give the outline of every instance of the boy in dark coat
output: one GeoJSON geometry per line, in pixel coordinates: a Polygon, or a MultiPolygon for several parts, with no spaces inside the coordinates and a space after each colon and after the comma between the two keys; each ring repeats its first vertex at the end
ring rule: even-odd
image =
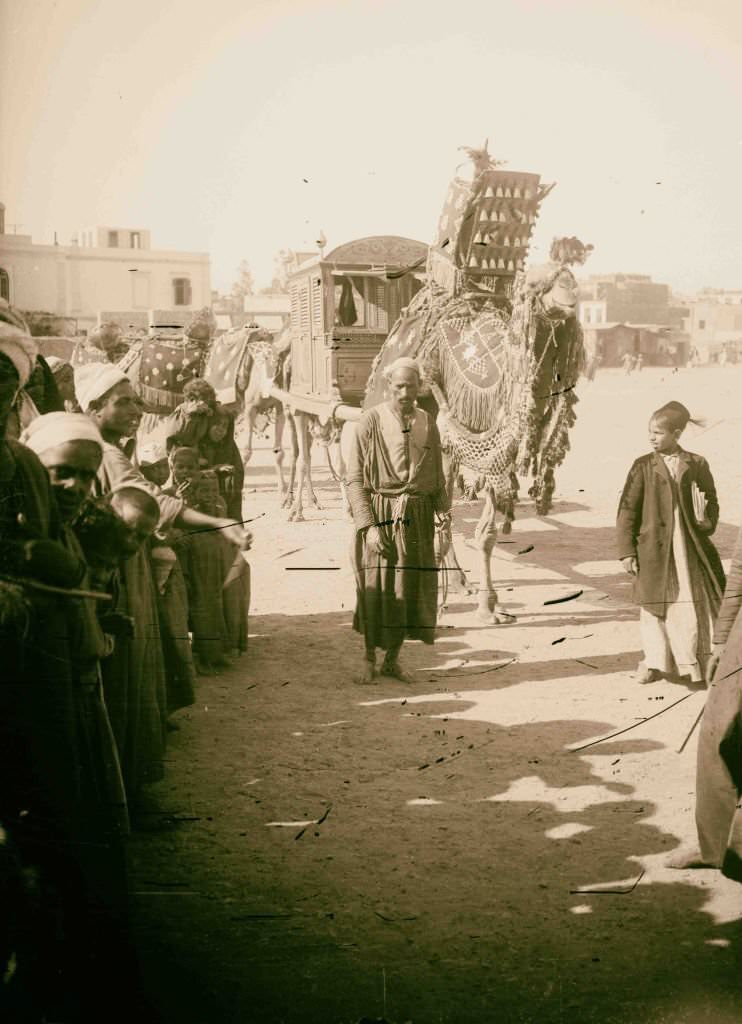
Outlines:
{"type": "Polygon", "coordinates": [[[725,582],[720,558],[710,539],[717,525],[719,512],[715,486],[709,466],[704,457],[682,450],[677,441],[691,418],[686,407],[672,401],[653,414],[649,426],[649,438],[653,452],[636,460],[631,468],[619,504],[617,520],[618,555],[626,571],[634,577],[634,596],[641,609],[640,622],[645,659],[637,679],[645,684],[677,670],[678,674],[695,682],[702,681],[711,646],[712,624],[718,613],[725,582]]]}

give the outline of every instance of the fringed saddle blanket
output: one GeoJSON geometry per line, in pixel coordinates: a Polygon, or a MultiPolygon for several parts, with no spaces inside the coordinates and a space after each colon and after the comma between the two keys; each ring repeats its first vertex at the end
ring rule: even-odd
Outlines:
{"type": "Polygon", "coordinates": [[[204,378],[215,389],[217,400],[226,406],[237,401],[237,382],[250,336],[249,332],[239,330],[232,332],[227,332],[214,340],[204,368],[204,378]]]}
{"type": "Polygon", "coordinates": [[[184,385],[199,375],[202,359],[202,353],[199,345],[186,339],[168,340],[154,338],[145,340],[142,346],[141,362],[138,381],[140,393],[147,405],[163,413],[172,412],[182,399],[184,385]]]}

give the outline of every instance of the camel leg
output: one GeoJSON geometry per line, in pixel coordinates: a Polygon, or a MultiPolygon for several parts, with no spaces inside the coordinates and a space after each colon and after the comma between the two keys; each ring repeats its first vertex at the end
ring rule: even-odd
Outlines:
{"type": "Polygon", "coordinates": [[[304,522],[303,506],[304,488],[307,475],[311,438],[308,427],[307,416],[302,412],[294,412],[294,418],[296,425],[296,432],[298,447],[298,453],[296,461],[296,479],[295,496],[290,508],[288,517],[289,521],[304,522]]]}
{"type": "Polygon", "coordinates": [[[286,494],[286,485],[283,470],[284,457],[283,442],[284,429],[286,424],[286,418],[282,405],[278,404],[275,409],[274,434],[274,455],[278,484],[279,497],[282,502],[286,494]]]}
{"type": "Polygon", "coordinates": [[[247,434],[245,446],[242,451],[242,458],[245,469],[252,458],[253,450],[253,443],[254,429],[257,412],[256,406],[251,406],[245,410],[246,430],[247,434]]]}
{"type": "Polygon", "coordinates": [[[515,617],[508,613],[498,604],[497,593],[493,585],[491,571],[491,555],[497,536],[495,495],[492,486],[487,486],[485,494],[485,502],[482,514],[475,530],[475,543],[481,555],[481,575],[477,613],[480,618],[498,624],[502,624],[515,621],[515,617]]]}
{"type": "MultiPolygon", "coordinates": [[[[469,583],[463,570],[458,561],[453,541],[450,546],[442,561],[442,578],[439,582],[439,598],[442,603],[449,593],[462,593],[467,596],[473,596],[475,591],[469,583]]],[[[451,500],[456,482],[458,467],[444,450],[443,455],[443,467],[447,492],[451,500]]]]}
{"type": "Polygon", "coordinates": [[[326,449],[328,466],[333,479],[338,483],[341,491],[341,504],[346,515],[351,515],[351,510],[345,481],[346,467],[341,442],[341,431],[334,432],[334,439],[329,442],[326,449]],[[334,463],[331,450],[334,450],[336,464],[334,463]]]}
{"type": "Polygon", "coordinates": [[[313,487],[311,471],[312,471],[312,458],[311,460],[313,436],[309,428],[309,418],[305,416],[305,426],[304,428],[306,448],[305,453],[305,472],[304,479],[307,491],[307,500],[316,508],[321,511],[322,507],[317,497],[313,487]]]}
{"type": "Polygon", "coordinates": [[[339,436],[336,443],[338,462],[338,472],[342,501],[342,505],[346,516],[350,517],[352,513],[347,487],[346,480],[347,467],[344,459],[339,436]]]}
{"type": "Polygon", "coordinates": [[[287,411],[286,419],[289,429],[290,450],[289,479],[283,498],[281,508],[291,508],[294,501],[298,455],[299,450],[298,443],[296,422],[293,414],[287,411]]]}

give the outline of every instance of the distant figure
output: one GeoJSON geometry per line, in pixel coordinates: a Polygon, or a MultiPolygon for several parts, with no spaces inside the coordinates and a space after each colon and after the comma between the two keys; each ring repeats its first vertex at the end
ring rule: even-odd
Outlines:
{"type": "Polygon", "coordinates": [[[634,366],[634,357],[630,352],[626,352],[623,357],[622,362],[624,369],[626,374],[630,374],[634,366]]]}
{"type": "Polygon", "coordinates": [[[708,463],[702,456],[684,451],[677,442],[691,418],[685,406],[673,401],[656,411],[649,422],[649,440],[653,453],[638,458],[631,468],[620,500],[617,518],[618,554],[625,570],[634,577],[634,598],[640,606],[640,627],[645,659],[637,677],[640,683],[651,683],[676,670],[693,684],[702,682],[711,650],[711,627],[718,612],[724,587],[724,574],[719,555],[710,538],[717,526],[719,510],[714,481],[708,463]]]}
{"type": "Polygon", "coordinates": [[[635,359],[635,364],[634,368],[635,368],[637,372],[641,372],[643,365],[643,356],[640,352],[635,359]]]}

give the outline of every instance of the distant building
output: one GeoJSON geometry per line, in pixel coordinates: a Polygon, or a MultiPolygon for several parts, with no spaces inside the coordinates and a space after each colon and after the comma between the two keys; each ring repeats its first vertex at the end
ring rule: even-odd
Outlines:
{"type": "Polygon", "coordinates": [[[692,346],[701,362],[742,361],[742,290],[727,290],[707,288],[698,293],[697,297],[689,303],[689,308],[685,326],[692,346]]]}
{"type": "Polygon", "coordinates": [[[266,294],[246,295],[243,300],[243,311],[246,315],[248,324],[252,323],[271,331],[280,331],[288,323],[290,316],[290,297],[288,293],[264,293],[266,294]]]}
{"type": "Polygon", "coordinates": [[[587,351],[598,353],[601,367],[617,367],[622,365],[626,354],[637,356],[641,355],[644,366],[670,366],[685,365],[688,357],[688,341],[669,328],[648,324],[604,323],[583,326],[586,347],[587,351]]]}
{"type": "Polygon", "coordinates": [[[655,282],[648,275],[630,274],[594,275],[580,283],[580,320],[584,324],[619,323],[652,324],[680,328],[684,312],[675,303],[668,285],[655,282]]]}
{"type": "Polygon", "coordinates": [[[618,274],[594,275],[580,283],[579,316],[589,344],[594,345],[603,366],[618,366],[626,352],[636,355],[642,354],[643,365],[683,365],[687,360],[690,347],[689,340],[683,329],[683,319],[689,311],[674,298],[668,285],[652,281],[648,275],[618,274]]]}
{"type": "Polygon", "coordinates": [[[121,310],[121,315],[170,310],[174,313],[186,313],[210,305],[210,261],[208,253],[152,249],[149,230],[139,228],[99,227],[82,230],[70,245],[35,244],[30,236],[4,233],[3,212],[0,208],[0,295],[22,310],[48,312],[76,318],[81,328],[89,327],[96,323],[101,310],[121,310]]]}

